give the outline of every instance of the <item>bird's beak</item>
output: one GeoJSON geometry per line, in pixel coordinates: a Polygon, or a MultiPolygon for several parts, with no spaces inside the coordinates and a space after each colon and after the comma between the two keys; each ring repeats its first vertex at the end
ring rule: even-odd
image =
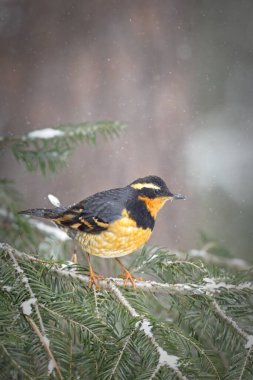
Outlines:
{"type": "Polygon", "coordinates": [[[184,195],[180,194],[174,194],[173,197],[174,200],[181,200],[179,199],[185,200],[186,198],[184,195]]]}

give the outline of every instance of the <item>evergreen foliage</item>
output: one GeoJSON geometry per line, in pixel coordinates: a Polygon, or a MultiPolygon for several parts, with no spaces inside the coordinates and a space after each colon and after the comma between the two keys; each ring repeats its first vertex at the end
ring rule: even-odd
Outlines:
{"type": "Polygon", "coordinates": [[[17,159],[25,164],[28,170],[32,171],[40,169],[43,174],[50,172],[54,172],[65,164],[74,147],[79,143],[84,141],[90,143],[95,143],[98,134],[107,137],[112,137],[117,136],[119,132],[125,126],[117,122],[101,122],[93,123],[87,122],[75,125],[69,124],[59,126],[55,128],[49,128],[33,131],[21,136],[0,137],[0,149],[11,148],[11,150],[17,159]]]}
{"type": "MultiPolygon", "coordinates": [[[[0,183],[0,235],[0,302],[0,377],[9,380],[43,379],[90,380],[193,380],[197,379],[248,380],[253,379],[253,293],[252,270],[248,263],[221,255],[222,250],[215,243],[215,253],[207,252],[208,246],[213,249],[213,245],[206,241],[203,250],[192,250],[187,253],[170,251],[156,247],[146,247],[132,257],[131,272],[146,279],[136,280],[136,290],[129,285],[124,288],[122,278],[106,278],[100,281],[100,289],[88,288],[87,266],[66,263],[72,249],[69,241],[60,230],[16,214],[22,201],[13,183],[4,179],[0,183]]],[[[67,154],[71,151],[80,137],[81,129],[85,141],[91,141],[90,136],[104,128],[105,124],[99,123],[94,126],[62,127],[56,129],[64,131],[64,135],[51,132],[33,134],[11,139],[8,143],[17,158],[23,160],[30,169],[40,169],[45,173],[55,169],[58,164],[49,164],[50,160],[58,159],[64,146],[71,147],[67,154]],[[59,152],[51,157],[49,151],[59,152]]],[[[118,129],[114,123],[108,123],[104,131],[108,135],[114,134],[118,129]]]]}

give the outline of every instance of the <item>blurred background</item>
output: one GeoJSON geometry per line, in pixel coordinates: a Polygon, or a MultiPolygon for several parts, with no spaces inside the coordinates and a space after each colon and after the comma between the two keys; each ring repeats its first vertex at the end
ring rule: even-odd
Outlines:
{"type": "Polygon", "coordinates": [[[97,191],[125,185],[137,178],[151,174],[159,175],[166,181],[171,191],[186,194],[188,200],[168,204],[160,213],[151,242],[160,246],[184,250],[201,247],[201,232],[218,241],[235,256],[252,259],[253,223],[252,149],[253,75],[253,0],[205,1],[197,0],[131,1],[116,0],[68,1],[0,0],[0,44],[1,48],[0,83],[0,132],[5,135],[21,134],[40,128],[52,127],[69,122],[116,120],[127,123],[128,127],[114,141],[99,139],[95,146],[81,145],[70,159],[67,167],[55,175],[44,178],[40,173],[30,173],[8,153],[1,156],[1,176],[14,179],[26,202],[25,207],[48,207],[47,194],[52,192],[65,204],[72,204],[97,191]]]}

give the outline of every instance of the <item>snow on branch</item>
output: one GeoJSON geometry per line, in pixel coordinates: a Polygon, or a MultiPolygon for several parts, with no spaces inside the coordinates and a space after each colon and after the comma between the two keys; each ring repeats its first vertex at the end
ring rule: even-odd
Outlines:
{"type": "Polygon", "coordinates": [[[47,128],[43,129],[30,131],[26,136],[27,139],[48,139],[57,137],[62,136],[64,135],[63,131],[60,130],[55,128],[47,128]]]}
{"type": "Polygon", "coordinates": [[[246,369],[247,364],[252,354],[253,348],[253,335],[247,333],[239,326],[237,322],[227,315],[217,302],[215,299],[212,303],[213,307],[214,307],[214,311],[219,318],[220,318],[231,326],[246,342],[245,345],[245,349],[247,350],[247,354],[245,358],[244,363],[238,380],[242,380],[243,378],[244,373],[246,369]]]}
{"type": "Polygon", "coordinates": [[[94,143],[98,135],[102,135],[104,137],[115,137],[125,125],[118,122],[106,121],[101,122],[87,122],[75,124],[70,124],[60,125],[55,128],[46,128],[32,131],[26,134],[19,136],[0,136],[0,150],[9,146],[17,160],[24,162],[28,170],[35,170],[40,169],[44,174],[48,171],[54,172],[65,163],[72,152],[75,146],[84,141],[94,143]]]}
{"type": "Polygon", "coordinates": [[[251,335],[242,330],[240,327],[231,317],[227,316],[225,312],[223,311],[215,299],[212,303],[214,308],[214,312],[223,320],[227,322],[230,326],[232,326],[235,331],[243,338],[246,340],[245,347],[247,349],[252,349],[253,347],[253,335],[251,335]]]}
{"type": "MultiPolygon", "coordinates": [[[[161,283],[154,281],[144,280],[146,281],[135,281],[136,289],[145,292],[175,295],[187,295],[191,296],[196,295],[201,295],[206,296],[218,294],[227,291],[241,291],[243,290],[253,292],[253,282],[246,282],[236,285],[221,281],[216,282],[214,278],[204,278],[204,284],[182,283],[175,284],[161,283]]],[[[65,264],[62,269],[60,266],[54,265],[52,267],[52,262],[50,262],[50,271],[53,272],[62,277],[75,279],[87,284],[89,283],[89,276],[79,274],[74,271],[72,266],[71,270],[67,269],[65,264]]],[[[13,255],[18,259],[23,259],[30,262],[40,262],[44,265],[47,265],[45,260],[41,260],[25,253],[18,251],[6,243],[0,243],[0,249],[7,252],[11,251],[13,255]]],[[[104,289],[111,290],[111,282],[120,287],[124,287],[124,280],[120,278],[114,278],[110,277],[99,281],[99,286],[104,289]]],[[[132,285],[128,283],[126,287],[131,289],[132,285]]]]}
{"type": "MultiPolygon", "coordinates": [[[[49,357],[49,362],[51,373],[55,367],[60,379],[63,380],[63,378],[59,367],[49,346],[50,342],[47,336],[43,321],[39,309],[37,299],[29,283],[29,280],[24,271],[20,266],[17,261],[15,255],[15,250],[9,248],[5,250],[10,257],[13,263],[13,265],[19,277],[21,277],[21,281],[24,285],[28,292],[30,296],[27,300],[22,302],[21,305],[22,311],[26,319],[31,326],[34,331],[39,338],[49,357]],[[40,326],[40,330],[39,328],[30,316],[32,312],[32,305],[34,305],[35,311],[37,315],[40,326]]],[[[0,247],[4,245],[6,246],[8,244],[2,244],[1,242],[0,247]]]]}
{"type": "MultiPolygon", "coordinates": [[[[136,291],[149,292],[160,294],[187,296],[206,296],[212,303],[214,311],[218,317],[232,327],[245,341],[245,348],[247,353],[241,370],[240,379],[242,379],[247,368],[253,349],[253,336],[247,333],[230,317],[225,312],[214,298],[217,294],[234,291],[239,292],[246,291],[253,294],[253,282],[247,282],[236,284],[229,283],[212,277],[204,277],[201,283],[183,283],[175,284],[163,283],[152,281],[136,281],[136,291]]],[[[67,280],[75,280],[88,285],[89,281],[89,276],[80,274],[80,267],[77,272],[75,265],[57,265],[50,261],[46,261],[19,251],[4,243],[0,243],[0,250],[6,254],[5,259],[9,256],[14,265],[16,271],[22,282],[27,289],[30,295],[28,299],[22,302],[21,306],[24,316],[32,328],[39,338],[49,356],[48,373],[55,369],[58,373],[57,363],[51,353],[49,346],[49,340],[46,335],[42,320],[39,317],[39,311],[36,296],[31,288],[27,277],[19,262],[25,261],[38,263],[48,268],[49,271],[57,276],[65,278],[67,280]],[[32,307],[34,307],[37,313],[38,319],[41,324],[40,329],[31,317],[32,307]]],[[[123,285],[124,281],[119,278],[106,278],[98,282],[100,287],[109,291],[123,306],[129,313],[133,317],[138,318],[134,331],[139,330],[143,332],[151,341],[158,355],[158,361],[156,367],[148,380],[154,379],[160,369],[165,366],[174,372],[176,378],[180,380],[188,380],[180,370],[179,357],[169,353],[165,349],[160,346],[153,332],[152,322],[145,316],[140,315],[124,295],[120,289],[123,285]]],[[[111,378],[116,373],[123,354],[131,342],[133,331],[126,339],[112,369],[111,378]]],[[[130,283],[127,287],[132,290],[130,283]]],[[[7,291],[10,289],[3,289],[7,291]]]]}
{"type": "Polygon", "coordinates": [[[26,317],[27,320],[35,333],[39,338],[41,343],[43,346],[49,357],[48,368],[48,374],[50,375],[55,368],[60,379],[61,380],[63,380],[63,376],[62,375],[59,367],[49,346],[50,341],[49,340],[46,336],[42,334],[40,330],[32,318],[28,317],[26,317]]]}
{"type": "MultiPolygon", "coordinates": [[[[159,359],[156,367],[150,379],[153,379],[155,375],[163,365],[168,366],[172,370],[173,370],[179,380],[188,380],[181,372],[178,365],[179,357],[169,354],[158,344],[152,331],[152,325],[150,321],[145,317],[140,321],[136,323],[136,328],[143,332],[151,341],[159,355],[159,359]]],[[[139,313],[132,307],[128,301],[123,295],[122,293],[115,285],[112,280],[108,282],[109,289],[117,299],[129,312],[132,317],[141,317],[139,313]]]]}
{"type": "Polygon", "coordinates": [[[21,282],[23,283],[25,288],[27,289],[29,294],[30,294],[30,298],[25,301],[20,305],[23,311],[24,316],[25,315],[29,315],[33,312],[32,311],[31,305],[34,305],[35,309],[40,325],[41,330],[45,336],[45,329],[40,312],[38,306],[36,297],[29,283],[29,278],[25,275],[24,271],[19,265],[16,259],[14,251],[11,249],[6,250],[6,251],[10,257],[13,262],[15,270],[21,278],[21,282]]]}

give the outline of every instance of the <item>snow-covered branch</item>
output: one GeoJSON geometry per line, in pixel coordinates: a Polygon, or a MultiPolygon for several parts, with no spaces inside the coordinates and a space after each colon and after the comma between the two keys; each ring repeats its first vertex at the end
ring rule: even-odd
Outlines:
{"type": "MultiPolygon", "coordinates": [[[[240,291],[244,290],[253,292],[253,282],[245,282],[238,285],[228,283],[221,281],[216,282],[215,278],[204,278],[204,283],[200,284],[186,283],[171,284],[167,283],[161,283],[154,281],[145,280],[141,281],[135,280],[136,289],[145,292],[175,295],[175,294],[186,295],[205,295],[218,294],[227,291],[240,291]]],[[[74,265],[65,265],[62,267],[55,265],[52,266],[52,261],[48,265],[50,266],[50,270],[60,276],[76,279],[88,285],[89,281],[89,276],[83,275],[76,273],[74,265]]],[[[46,261],[45,261],[22,252],[18,251],[6,243],[0,243],[0,249],[7,252],[11,251],[13,255],[18,259],[21,259],[32,262],[40,262],[47,266],[46,261]]],[[[114,278],[110,277],[99,281],[99,286],[104,289],[111,290],[111,282],[120,287],[124,287],[124,280],[120,278],[114,278]]],[[[132,285],[128,283],[126,287],[132,289],[132,285]]]]}
{"type": "Polygon", "coordinates": [[[28,170],[35,170],[40,169],[44,174],[47,172],[55,172],[58,168],[63,166],[67,161],[74,148],[83,141],[90,142],[95,142],[98,135],[112,137],[117,136],[120,130],[126,126],[118,122],[103,121],[101,122],[86,122],[75,124],[76,125],[70,124],[60,125],[55,128],[47,128],[31,131],[29,133],[18,136],[0,136],[0,150],[4,148],[9,147],[17,160],[22,161],[26,166],[28,170]]]}
{"type": "Polygon", "coordinates": [[[30,285],[29,280],[24,271],[19,265],[15,256],[15,250],[11,249],[6,250],[6,251],[10,257],[13,263],[13,265],[17,273],[21,278],[22,283],[27,290],[30,296],[27,300],[22,302],[21,305],[22,311],[26,319],[40,340],[49,357],[48,370],[50,374],[55,368],[57,372],[60,379],[63,380],[62,374],[51,350],[49,346],[50,342],[46,335],[46,331],[44,325],[38,305],[37,299],[30,285]],[[39,328],[30,316],[32,312],[32,305],[34,305],[35,310],[40,326],[40,330],[39,328]]]}
{"type": "MultiPolygon", "coordinates": [[[[139,310],[146,310],[133,306],[131,297],[137,292],[155,293],[156,300],[160,300],[158,294],[170,295],[180,296],[183,302],[184,296],[197,296],[193,302],[209,301],[210,309],[218,318],[221,323],[219,328],[223,330],[226,323],[228,334],[238,338],[238,344],[243,344],[245,354],[241,359],[241,364],[237,373],[238,377],[242,380],[251,365],[253,346],[253,338],[250,327],[245,327],[227,314],[226,304],[219,305],[217,295],[222,294],[222,300],[227,296],[229,306],[230,297],[246,296],[250,297],[253,293],[253,282],[229,283],[229,277],[215,278],[210,275],[208,269],[203,265],[205,277],[201,276],[201,280],[194,279],[191,283],[164,283],[153,281],[136,281],[136,290],[128,283],[128,292],[123,288],[124,280],[117,278],[105,278],[99,281],[100,288],[108,292],[100,292],[93,288],[94,298],[91,305],[91,315],[83,325],[82,331],[88,331],[88,336],[94,336],[96,329],[102,328],[99,324],[101,310],[100,305],[105,296],[109,296],[110,306],[112,302],[121,304],[124,309],[124,315],[132,316],[137,320],[132,328],[123,336],[118,350],[114,356],[113,361],[108,369],[108,379],[113,379],[122,369],[125,358],[132,347],[136,338],[138,342],[143,338],[144,343],[148,339],[152,350],[156,353],[154,362],[149,370],[149,380],[153,380],[162,373],[169,371],[174,373],[174,378],[180,380],[188,380],[189,368],[183,364],[180,351],[175,351],[169,343],[177,338],[180,343],[187,341],[186,346],[191,345],[196,350],[219,380],[219,373],[212,359],[201,345],[176,329],[171,330],[174,335],[162,325],[155,323],[147,310],[143,316],[139,310]],[[96,314],[98,321],[93,324],[96,314]]],[[[13,285],[16,278],[20,278],[21,282],[26,288],[29,297],[24,296],[17,304],[33,331],[40,340],[41,350],[46,351],[48,359],[48,374],[54,369],[57,376],[61,378],[58,370],[62,368],[62,364],[59,360],[59,356],[53,344],[49,346],[49,340],[44,332],[45,328],[40,325],[40,317],[32,318],[32,311],[38,307],[43,317],[47,332],[48,330],[47,319],[44,319],[44,313],[49,314],[55,319],[59,316],[58,308],[62,308],[62,298],[57,305],[53,302],[51,306],[56,307],[55,311],[50,309],[41,301],[37,301],[40,297],[40,293],[33,290],[29,284],[34,282],[27,274],[32,262],[35,271],[43,272],[46,277],[64,286],[64,292],[69,286],[79,293],[79,289],[83,289],[85,295],[90,299],[92,292],[87,292],[87,286],[89,282],[89,276],[80,274],[82,269],[72,263],[60,265],[48,260],[41,259],[16,250],[6,243],[0,243],[0,251],[4,268],[10,265],[15,267],[16,274],[12,269],[10,279],[2,284],[3,291],[12,293],[13,285]],[[51,346],[55,350],[51,353],[51,346]],[[32,289],[27,288],[27,284],[32,289]]],[[[71,310],[69,315],[66,307],[63,318],[67,318],[69,323],[79,329],[81,325],[80,319],[83,315],[83,301],[76,310],[76,317],[72,321],[73,304],[71,299],[71,310]]],[[[207,345],[207,350],[211,349],[207,345]]]]}
{"type": "Polygon", "coordinates": [[[247,350],[247,354],[245,358],[244,364],[241,370],[239,380],[242,380],[246,367],[246,366],[251,355],[253,350],[253,335],[251,335],[247,333],[240,327],[236,321],[226,314],[226,313],[220,306],[215,299],[212,303],[212,306],[213,304],[215,314],[221,319],[230,325],[237,333],[239,335],[245,340],[245,347],[247,350]]]}
{"type": "Polygon", "coordinates": [[[11,249],[6,250],[6,251],[10,257],[13,263],[13,265],[19,277],[20,276],[21,277],[21,281],[24,285],[24,286],[27,290],[30,296],[26,301],[22,302],[21,307],[24,315],[30,315],[32,312],[32,307],[30,306],[34,305],[35,309],[40,325],[41,330],[45,336],[45,333],[46,335],[45,329],[40,312],[38,306],[36,297],[29,283],[29,278],[25,275],[24,271],[19,265],[16,259],[15,255],[15,251],[11,249]]]}
{"type": "MultiPolygon", "coordinates": [[[[159,370],[163,366],[168,366],[172,370],[173,370],[179,380],[188,380],[182,373],[179,369],[178,363],[179,357],[169,354],[158,344],[152,331],[152,325],[150,321],[145,317],[140,321],[136,323],[136,328],[143,332],[151,341],[159,355],[158,363],[150,379],[153,379],[155,375],[159,370]]],[[[140,315],[130,304],[119,289],[111,280],[109,283],[109,288],[113,294],[117,299],[129,312],[131,316],[136,317],[141,317],[140,315]]]]}
{"type": "Polygon", "coordinates": [[[246,349],[251,350],[253,349],[253,335],[251,335],[247,333],[239,326],[237,322],[227,315],[217,302],[215,299],[212,303],[214,308],[214,312],[215,312],[217,316],[228,323],[238,334],[239,335],[246,341],[245,346],[246,349]]]}
{"type": "Polygon", "coordinates": [[[48,375],[51,375],[52,371],[55,369],[60,379],[63,380],[63,376],[62,375],[59,367],[50,348],[49,341],[49,340],[46,336],[42,334],[40,330],[36,324],[33,320],[33,319],[27,316],[25,317],[35,333],[38,337],[45,350],[46,351],[49,358],[48,367],[48,375]]]}

